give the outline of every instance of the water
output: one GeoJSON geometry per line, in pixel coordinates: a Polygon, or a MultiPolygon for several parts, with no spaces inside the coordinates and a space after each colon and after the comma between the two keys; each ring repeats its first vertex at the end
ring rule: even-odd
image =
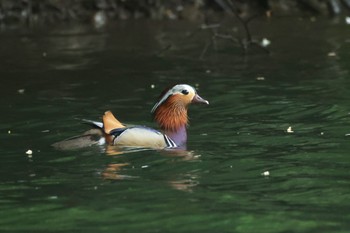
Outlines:
{"type": "Polygon", "coordinates": [[[349,26],[324,20],[313,22],[294,19],[276,21],[252,23],[253,33],[256,37],[266,37],[272,41],[271,56],[252,49],[247,56],[242,55],[240,48],[220,40],[217,49],[209,48],[203,59],[198,59],[210,33],[206,31],[200,31],[189,38],[186,33],[193,31],[195,26],[184,23],[120,23],[104,29],[95,29],[80,25],[56,26],[49,29],[17,30],[2,32],[0,48],[1,101],[1,111],[0,232],[319,232],[349,232],[350,226],[349,137],[345,136],[350,130],[349,51],[349,26]],[[186,83],[197,86],[201,96],[211,101],[209,106],[192,106],[190,110],[191,124],[189,131],[188,151],[175,153],[151,150],[115,155],[112,150],[97,147],[68,151],[57,151],[50,144],[85,131],[88,127],[80,123],[79,119],[99,119],[103,112],[110,108],[122,122],[154,126],[149,112],[161,90],[172,83],[186,83]],[[33,151],[32,156],[24,153],[29,149],[33,151]],[[170,50],[160,52],[171,43],[170,50]],[[336,56],[328,56],[328,52],[335,52],[336,56]],[[268,170],[269,176],[261,175],[268,170]],[[293,132],[287,133],[289,126],[293,132]]]}

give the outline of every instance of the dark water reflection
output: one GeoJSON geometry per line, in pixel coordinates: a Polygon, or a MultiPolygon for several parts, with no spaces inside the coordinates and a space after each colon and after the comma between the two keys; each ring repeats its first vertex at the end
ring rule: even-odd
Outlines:
{"type": "Polygon", "coordinates": [[[49,30],[5,32],[1,34],[0,72],[3,82],[1,86],[1,135],[0,206],[0,230],[6,232],[80,232],[199,232],[349,232],[350,197],[348,144],[349,122],[349,36],[347,25],[289,19],[276,22],[259,22],[254,25],[256,35],[272,39],[271,56],[251,51],[247,57],[242,56],[240,49],[224,42],[220,43],[217,51],[209,49],[203,61],[198,59],[207,38],[206,32],[200,32],[189,38],[183,35],[196,25],[149,23],[126,23],[99,30],[78,26],[58,27],[49,30]],[[105,148],[95,147],[72,151],[57,151],[50,147],[52,143],[83,132],[87,128],[76,119],[98,119],[105,110],[110,109],[125,123],[152,125],[149,112],[162,87],[179,82],[197,86],[201,95],[209,100],[211,105],[205,108],[195,106],[190,110],[191,122],[188,152],[176,154],[170,152],[146,150],[118,155],[105,148]],[[161,54],[157,53],[170,44],[172,49],[161,54]],[[33,150],[32,157],[24,153],[29,149],[33,150]],[[328,56],[328,52],[336,52],[336,57],[328,56]],[[270,176],[260,175],[269,170],[270,176]],[[287,133],[289,126],[295,132],[287,133]]]}

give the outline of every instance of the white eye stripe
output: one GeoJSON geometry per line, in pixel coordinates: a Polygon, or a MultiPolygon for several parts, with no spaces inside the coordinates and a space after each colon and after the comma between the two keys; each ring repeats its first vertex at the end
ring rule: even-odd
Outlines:
{"type": "Polygon", "coordinates": [[[185,90],[189,92],[189,93],[193,92],[195,94],[196,92],[194,88],[189,85],[185,84],[178,84],[173,87],[168,91],[164,94],[164,95],[154,106],[151,111],[152,114],[158,107],[159,106],[168,99],[171,95],[176,94],[180,94],[185,95],[181,92],[185,90]]]}

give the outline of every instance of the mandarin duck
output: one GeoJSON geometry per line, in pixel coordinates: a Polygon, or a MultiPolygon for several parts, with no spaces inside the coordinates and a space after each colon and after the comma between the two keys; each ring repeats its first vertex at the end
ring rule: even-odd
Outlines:
{"type": "MultiPolygon", "coordinates": [[[[160,149],[171,148],[186,148],[187,136],[188,116],[187,111],[190,104],[195,103],[209,104],[209,102],[198,95],[196,91],[192,86],[185,84],[179,84],[163,91],[158,101],[153,107],[151,111],[155,120],[158,124],[161,131],[156,130],[145,126],[126,126],[116,119],[110,111],[105,112],[102,118],[102,122],[86,120],[85,121],[91,124],[100,131],[99,135],[103,136],[99,139],[99,144],[103,144],[114,145],[124,147],[139,147],[160,149]]],[[[91,137],[91,131],[87,131],[83,136],[87,137],[91,137]]],[[[55,147],[61,147],[61,145],[56,143],[55,147]]],[[[80,136],[73,138],[81,140],[80,136]]]]}

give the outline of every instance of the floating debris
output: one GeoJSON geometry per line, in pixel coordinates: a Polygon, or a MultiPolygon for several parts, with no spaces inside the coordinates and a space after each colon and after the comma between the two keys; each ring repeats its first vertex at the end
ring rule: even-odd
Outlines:
{"type": "Polygon", "coordinates": [[[324,132],[321,132],[320,135],[324,135],[324,132]]]}
{"type": "Polygon", "coordinates": [[[140,167],[142,168],[142,169],[150,167],[148,165],[144,165],[140,167]]]}
{"type": "Polygon", "coordinates": [[[150,87],[152,88],[150,89],[153,89],[155,88],[155,85],[153,84],[152,83],[150,87]]]}
{"type": "Polygon", "coordinates": [[[350,133],[346,134],[344,135],[346,136],[350,136],[350,133]]]}
{"type": "Polygon", "coordinates": [[[25,152],[27,155],[32,155],[33,154],[32,149],[31,151],[30,149],[25,152]]]}
{"type": "Polygon", "coordinates": [[[206,72],[207,74],[211,73],[211,70],[207,69],[209,70],[206,70],[206,72]]]}
{"type": "Polygon", "coordinates": [[[261,42],[261,46],[264,47],[266,47],[270,45],[271,43],[271,41],[266,38],[263,38],[261,42]]]}
{"type": "Polygon", "coordinates": [[[49,133],[51,131],[47,129],[48,130],[43,130],[40,132],[45,133],[49,133]]]}
{"type": "Polygon", "coordinates": [[[346,24],[350,24],[350,17],[348,15],[346,18],[345,16],[345,20],[346,24]]]}
{"type": "Polygon", "coordinates": [[[25,90],[26,89],[19,89],[16,91],[20,94],[24,94],[25,90]]]}
{"type": "Polygon", "coordinates": [[[264,171],[264,172],[260,174],[263,176],[269,176],[270,174],[270,172],[268,171],[264,171]]]}
{"type": "Polygon", "coordinates": [[[93,22],[96,28],[99,28],[105,26],[108,20],[106,13],[103,11],[99,11],[95,13],[93,17],[93,22]]]}
{"type": "Polygon", "coordinates": [[[256,78],[256,80],[263,81],[265,80],[265,77],[260,76],[256,78]]]}
{"type": "Polygon", "coordinates": [[[33,155],[33,151],[29,149],[30,150],[28,150],[25,152],[28,158],[31,159],[33,157],[32,153],[33,155]]]}
{"type": "Polygon", "coordinates": [[[289,126],[287,130],[287,133],[294,133],[294,131],[293,131],[291,126],[289,126]]]}
{"type": "Polygon", "coordinates": [[[11,134],[11,130],[8,130],[8,134],[11,134]]]}
{"type": "Polygon", "coordinates": [[[335,57],[337,54],[334,52],[329,52],[328,55],[330,57],[335,57]]]}

